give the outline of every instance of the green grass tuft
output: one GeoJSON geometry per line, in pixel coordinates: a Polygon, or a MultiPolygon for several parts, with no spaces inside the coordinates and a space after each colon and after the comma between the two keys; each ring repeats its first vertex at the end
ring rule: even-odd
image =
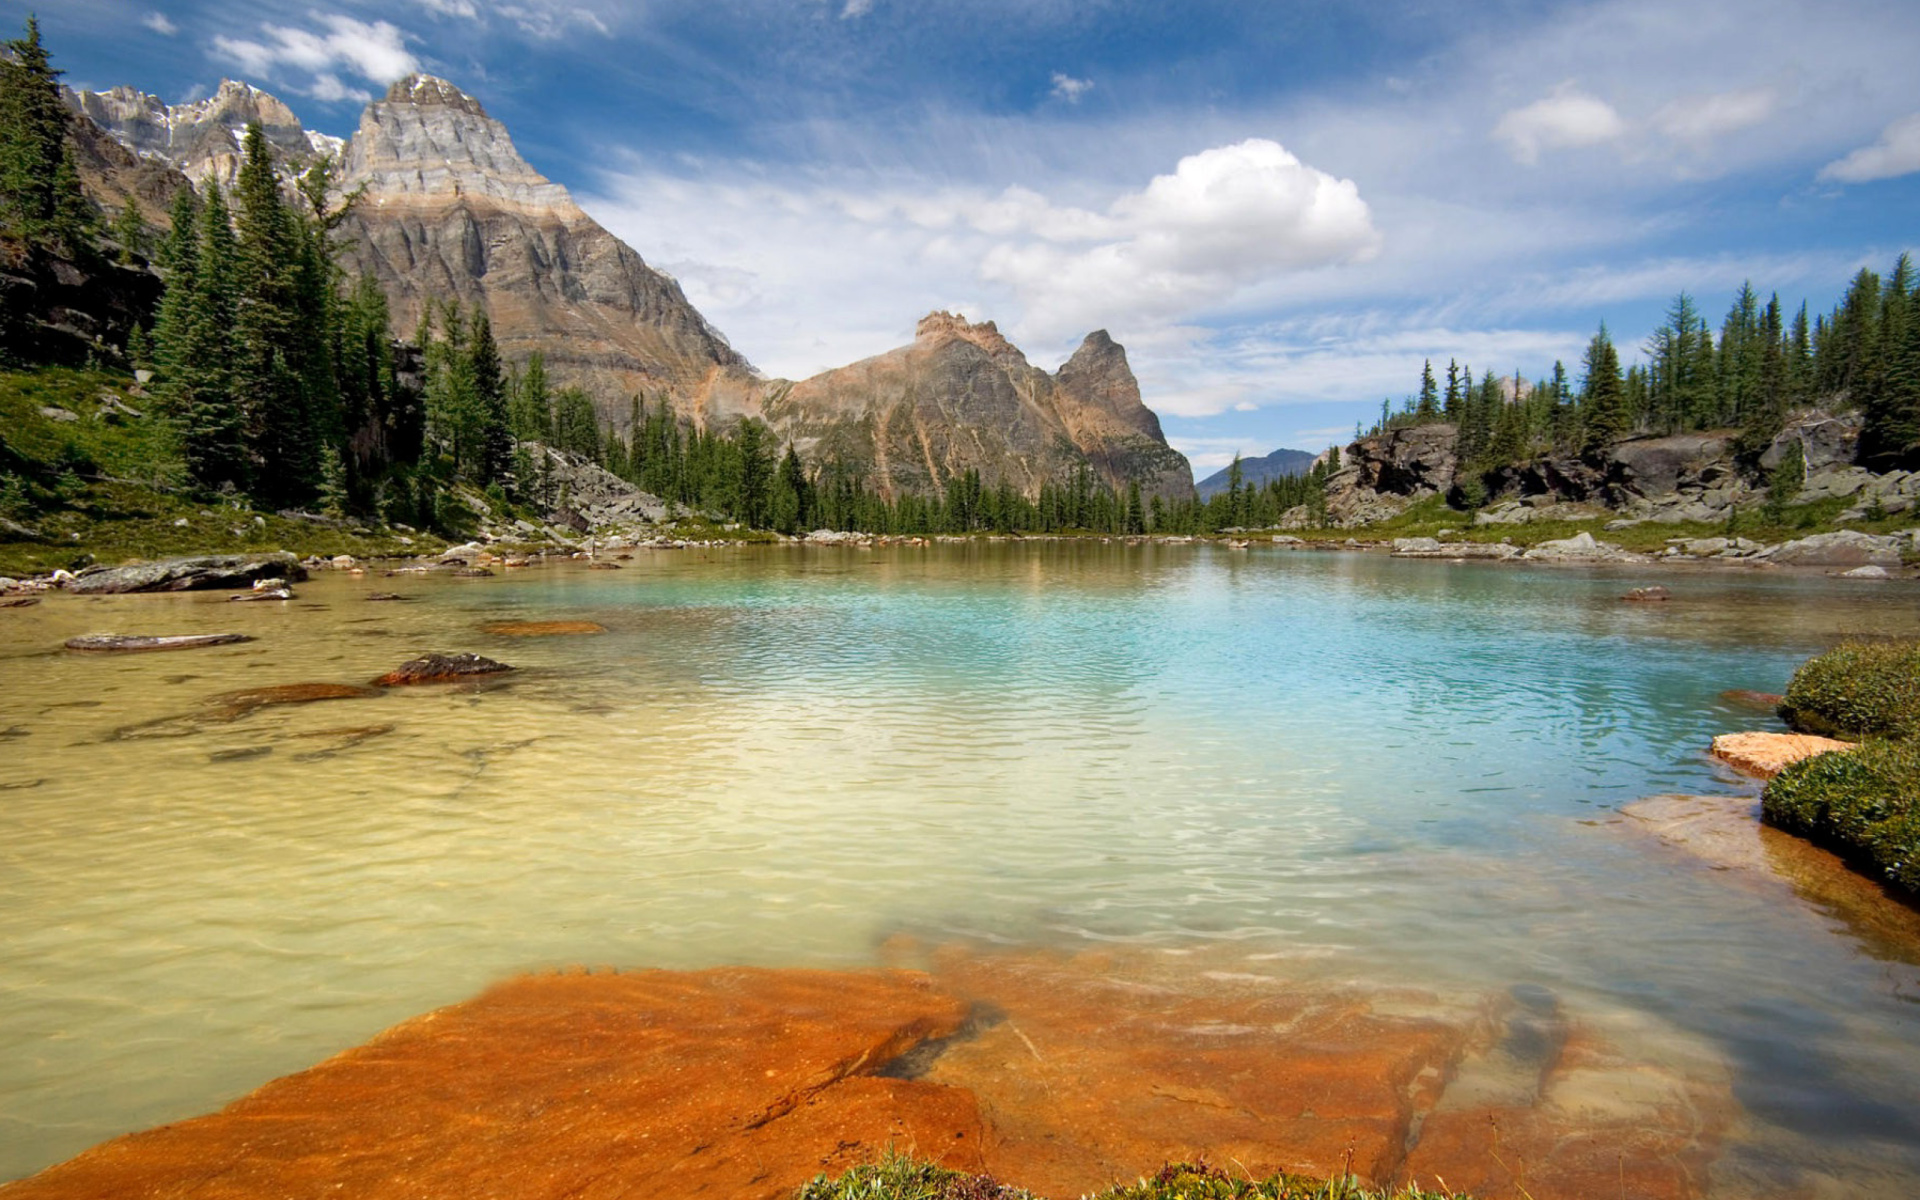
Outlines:
{"type": "MultiPolygon", "coordinates": [[[[1426,1191],[1416,1186],[1385,1189],[1366,1188],[1348,1176],[1325,1180],[1296,1176],[1275,1176],[1262,1180],[1238,1177],[1203,1164],[1181,1163],[1168,1165],[1153,1177],[1103,1191],[1095,1200],[1471,1200],[1464,1196],[1426,1191]]],[[[1036,1200],[1031,1193],[995,1182],[988,1177],[967,1175],[891,1152],[875,1163],[857,1167],[834,1179],[819,1175],[797,1192],[796,1200],[1036,1200]]]]}

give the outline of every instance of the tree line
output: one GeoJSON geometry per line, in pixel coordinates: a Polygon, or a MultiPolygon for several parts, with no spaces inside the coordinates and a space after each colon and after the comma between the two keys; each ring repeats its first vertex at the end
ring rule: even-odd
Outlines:
{"type": "Polygon", "coordinates": [[[1424,365],[1418,390],[1395,409],[1386,401],[1371,434],[1402,425],[1444,420],[1457,426],[1457,456],[1465,474],[1477,476],[1550,453],[1598,455],[1623,438],[1710,429],[1737,430],[1736,450],[1750,463],[1772,443],[1793,411],[1814,407],[1857,411],[1862,417],[1860,461],[1879,470],[1920,466],[1920,281],[1904,253],[1885,277],[1863,267],[1831,312],[1810,318],[1805,302],[1788,317],[1776,293],[1763,302],[1751,284],[1742,285],[1716,335],[1688,293],[1676,297],[1643,347],[1645,360],[1622,371],[1619,352],[1603,322],[1583,355],[1577,388],[1560,361],[1547,378],[1531,381],[1487,373],[1476,379],[1472,368],[1449,361],[1443,392],[1430,361],[1424,365]]]}

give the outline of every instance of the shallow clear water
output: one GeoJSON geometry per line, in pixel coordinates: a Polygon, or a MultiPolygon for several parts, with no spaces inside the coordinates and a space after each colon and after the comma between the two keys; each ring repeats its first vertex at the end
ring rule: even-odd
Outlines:
{"type": "Polygon", "coordinates": [[[1825,1174],[1864,1194],[1920,1192],[1916,970],[1811,908],[1774,905],[1606,823],[1617,806],[1652,793],[1736,789],[1702,754],[1712,734],[1771,722],[1721,703],[1723,688],[1780,689],[1796,663],[1843,632],[1920,632],[1920,596],[1910,586],[1763,575],[1537,569],[1216,547],[1038,543],[870,550],[752,549],[639,554],[618,573],[555,566],[490,580],[322,576],[289,605],[227,605],[221,596],[64,597],[0,615],[0,1179],[31,1172],[112,1134],[204,1111],[510,972],[551,965],[867,964],[888,936],[1215,947],[1310,977],[1486,987],[1544,984],[1617,1038],[1685,1042],[1726,1060],[1747,1119],[1719,1174],[1728,1195],[1825,1174]],[[207,713],[209,696],[277,683],[363,681],[426,649],[477,650],[523,669],[483,690],[428,688],[130,730],[153,719],[207,713]],[[246,646],[92,658],[57,649],[78,632],[256,633],[246,646]],[[607,626],[600,636],[512,640],[479,627],[507,619],[583,619],[607,626]],[[1669,605],[1621,604],[1624,589],[1657,580],[1677,593],[1669,605]],[[411,594],[414,603],[366,603],[378,589],[411,594]]]}

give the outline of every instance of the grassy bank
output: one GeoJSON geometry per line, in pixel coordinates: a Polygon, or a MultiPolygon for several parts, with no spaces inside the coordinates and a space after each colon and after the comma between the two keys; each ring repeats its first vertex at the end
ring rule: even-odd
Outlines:
{"type": "Polygon", "coordinates": [[[1801,731],[1863,740],[1856,750],[1819,755],[1788,767],[1768,783],[1763,798],[1763,818],[1770,824],[1826,846],[1911,895],[1920,898],[1920,641],[1849,642],[1808,661],[1796,672],[1781,705],[1781,715],[1801,731]]]}
{"type": "MultiPolygon", "coordinates": [[[[1259,1181],[1197,1164],[1170,1164],[1152,1178],[1100,1192],[1096,1200],[1471,1200],[1463,1195],[1430,1192],[1416,1187],[1381,1189],[1366,1188],[1349,1177],[1325,1180],[1296,1176],[1274,1176],[1259,1181]]],[[[948,1170],[901,1155],[888,1155],[877,1163],[855,1168],[836,1178],[818,1177],[797,1192],[796,1200],[1039,1200],[1031,1193],[984,1177],[948,1170]]]]}

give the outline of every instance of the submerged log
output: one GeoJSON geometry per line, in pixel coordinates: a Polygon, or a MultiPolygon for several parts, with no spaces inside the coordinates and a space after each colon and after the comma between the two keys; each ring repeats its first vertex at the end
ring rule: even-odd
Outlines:
{"type": "Polygon", "coordinates": [[[128,635],[110,634],[88,635],[73,638],[64,643],[67,649],[85,652],[142,652],[198,648],[254,641],[252,636],[234,633],[194,635],[128,635]]]}

